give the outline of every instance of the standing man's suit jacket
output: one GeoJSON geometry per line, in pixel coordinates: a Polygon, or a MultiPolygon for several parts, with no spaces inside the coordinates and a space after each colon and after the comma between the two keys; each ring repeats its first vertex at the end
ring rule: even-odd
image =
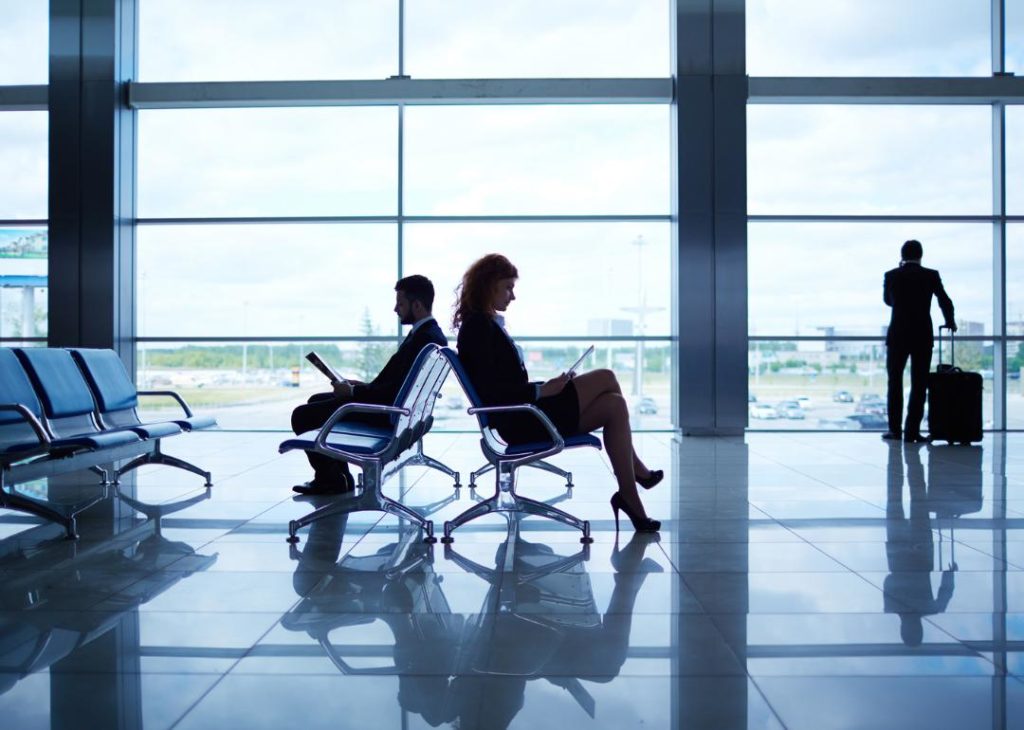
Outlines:
{"type": "Polygon", "coordinates": [[[909,349],[930,348],[934,343],[933,323],[930,315],[932,296],[936,296],[947,326],[954,323],[954,307],[942,284],[939,272],[913,263],[907,263],[885,273],[883,294],[884,302],[892,308],[891,317],[885,344],[903,346],[909,349]]]}
{"type": "Polygon", "coordinates": [[[436,320],[430,320],[422,325],[407,337],[374,380],[369,383],[354,385],[352,401],[385,405],[392,405],[417,356],[426,345],[431,344],[446,346],[448,342],[436,320]]]}

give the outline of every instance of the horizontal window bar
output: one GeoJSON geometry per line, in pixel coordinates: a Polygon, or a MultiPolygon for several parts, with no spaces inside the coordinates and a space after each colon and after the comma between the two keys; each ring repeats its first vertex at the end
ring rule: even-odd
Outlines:
{"type": "MultiPolygon", "coordinates": [[[[133,339],[138,343],[181,343],[185,344],[198,343],[268,343],[274,342],[291,343],[336,342],[391,342],[405,335],[381,336],[310,336],[306,337],[292,336],[283,337],[279,336],[262,337],[255,336],[203,336],[199,337],[179,336],[141,336],[133,339]]],[[[676,339],[669,335],[657,336],[601,336],[567,335],[565,336],[516,336],[515,341],[522,342],[671,342],[676,339]]],[[[30,340],[22,338],[7,338],[13,341],[25,342],[30,340]]]]}
{"type": "MultiPolygon", "coordinates": [[[[770,341],[774,342],[787,341],[813,341],[817,342],[860,341],[872,341],[885,342],[885,335],[845,336],[805,336],[783,335],[748,335],[748,341],[753,342],[770,341]]],[[[1007,339],[1023,339],[1020,337],[1006,337],[998,335],[956,335],[956,341],[989,341],[1007,339]]]]}
{"type": "Polygon", "coordinates": [[[5,343],[20,343],[39,342],[46,343],[49,339],[45,337],[0,337],[0,344],[5,343]]]}
{"type": "Polygon", "coordinates": [[[12,85],[10,86],[0,86],[0,111],[44,111],[48,109],[49,94],[47,85],[12,85]]]}
{"type": "Polygon", "coordinates": [[[43,227],[48,226],[48,219],[0,219],[0,226],[25,227],[43,227]]]}
{"type": "Polygon", "coordinates": [[[933,78],[803,77],[753,77],[749,79],[749,102],[771,104],[795,103],[800,104],[931,104],[935,105],[1013,103],[1024,103],[1024,78],[1011,76],[976,78],[933,78]]]}
{"type": "Polygon", "coordinates": [[[347,223],[460,223],[521,222],[578,222],[582,223],[603,222],[669,222],[673,220],[671,214],[651,215],[623,215],[521,215],[487,216],[340,216],[287,216],[265,217],[229,217],[143,218],[135,219],[138,225],[162,225],[301,224],[347,223]]]}
{"type": "Polygon", "coordinates": [[[675,94],[672,78],[574,79],[465,79],[447,80],[394,78],[381,80],[209,82],[128,83],[128,104],[135,109],[238,107],[406,105],[501,104],[671,103],[675,94]]]}
{"type": "Polygon", "coordinates": [[[779,214],[751,214],[747,216],[749,222],[878,222],[882,223],[903,222],[945,222],[958,223],[967,222],[994,223],[1010,217],[994,215],[872,215],[843,214],[821,215],[779,214]]]}

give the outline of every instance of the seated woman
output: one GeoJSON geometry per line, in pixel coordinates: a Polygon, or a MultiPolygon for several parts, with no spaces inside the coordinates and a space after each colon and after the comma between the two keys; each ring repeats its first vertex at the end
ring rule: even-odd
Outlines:
{"type": "MultiPolygon", "coordinates": [[[[637,483],[648,489],[661,481],[664,472],[648,470],[633,448],[627,405],[614,373],[606,368],[573,376],[565,373],[545,382],[530,382],[519,349],[505,331],[503,313],[515,298],[514,289],[518,275],[517,268],[501,254],[489,254],[475,262],[466,272],[458,289],[453,324],[458,331],[458,353],[466,372],[484,404],[490,406],[531,403],[545,413],[563,437],[603,428],[603,439],[618,485],[618,490],[610,499],[618,530],[618,511],[624,511],[637,531],[652,532],[660,530],[660,522],[647,516],[636,488],[637,483]]],[[[502,438],[510,444],[551,440],[549,434],[537,418],[528,413],[495,414],[490,420],[502,438]]]]}

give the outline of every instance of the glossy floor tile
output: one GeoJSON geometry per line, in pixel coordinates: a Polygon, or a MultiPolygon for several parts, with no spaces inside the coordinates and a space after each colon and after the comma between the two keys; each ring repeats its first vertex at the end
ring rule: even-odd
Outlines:
{"type": "MultiPolygon", "coordinates": [[[[277,455],[280,433],[193,433],[167,450],[213,471],[216,485],[209,491],[192,474],[150,465],[127,477],[116,495],[83,513],[76,543],[35,518],[0,510],[0,717],[4,728],[482,728],[815,728],[1024,728],[1024,435],[989,436],[977,447],[901,446],[868,434],[754,433],[742,438],[679,438],[667,432],[637,435],[638,452],[667,479],[642,497],[649,513],[664,523],[659,535],[634,534],[627,522],[617,536],[609,505],[614,480],[603,453],[576,449],[553,458],[573,479],[526,467],[519,472],[518,491],[590,521],[595,542],[581,545],[577,531],[543,519],[491,515],[456,529],[452,545],[426,544],[421,530],[391,515],[364,512],[325,519],[299,532],[299,544],[286,544],[287,523],[326,501],[291,498],[290,486],[309,477],[301,454],[277,455]]],[[[440,472],[412,467],[388,479],[384,492],[432,518],[437,527],[495,491],[493,472],[469,489],[467,473],[481,465],[480,451],[472,434],[429,434],[426,451],[463,472],[462,489],[440,472]]],[[[19,487],[38,498],[71,502],[96,494],[95,478],[89,474],[19,487]]]]}

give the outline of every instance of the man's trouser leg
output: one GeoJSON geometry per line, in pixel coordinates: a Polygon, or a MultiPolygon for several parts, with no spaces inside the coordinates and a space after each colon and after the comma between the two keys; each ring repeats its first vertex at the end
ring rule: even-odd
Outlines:
{"type": "Polygon", "coordinates": [[[887,408],[889,429],[891,433],[898,434],[902,433],[903,398],[903,373],[910,353],[907,349],[899,345],[888,345],[886,352],[886,365],[888,377],[887,394],[887,408]]]}
{"type": "MultiPolygon", "coordinates": [[[[319,429],[338,408],[347,403],[348,399],[329,393],[320,393],[311,397],[307,403],[299,406],[292,413],[292,429],[296,435],[319,429]]],[[[312,452],[305,453],[314,470],[316,479],[324,481],[338,481],[345,480],[351,484],[351,477],[347,463],[312,452]]]]}
{"type": "Polygon", "coordinates": [[[907,410],[905,433],[911,435],[919,435],[921,423],[923,418],[927,387],[927,381],[932,355],[932,346],[917,348],[910,353],[911,373],[911,388],[907,410]]]}

